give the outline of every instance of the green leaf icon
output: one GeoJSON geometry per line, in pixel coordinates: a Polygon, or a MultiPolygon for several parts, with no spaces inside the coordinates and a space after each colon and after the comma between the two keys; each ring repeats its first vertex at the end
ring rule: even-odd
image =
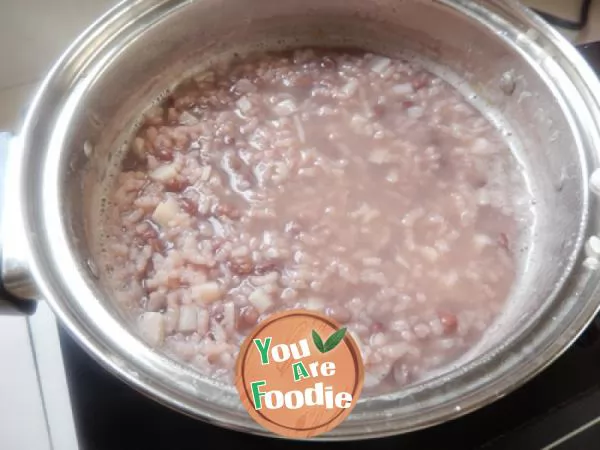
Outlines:
{"type": "Polygon", "coordinates": [[[346,333],[346,328],[341,328],[335,332],[329,337],[324,344],[322,340],[318,333],[313,329],[312,334],[313,341],[318,350],[322,353],[326,353],[334,349],[343,339],[346,333]]]}
{"type": "Polygon", "coordinates": [[[344,337],[346,332],[346,328],[343,328],[333,333],[327,340],[324,345],[324,349],[323,354],[332,350],[341,342],[344,337]]]}
{"type": "Polygon", "coordinates": [[[312,330],[312,335],[313,341],[318,350],[322,353],[324,353],[324,345],[322,340],[318,333],[314,330],[312,330]]]}

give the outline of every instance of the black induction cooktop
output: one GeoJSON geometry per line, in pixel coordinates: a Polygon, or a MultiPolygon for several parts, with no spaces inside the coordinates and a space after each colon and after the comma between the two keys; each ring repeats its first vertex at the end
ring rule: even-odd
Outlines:
{"type": "MultiPolygon", "coordinates": [[[[560,450],[600,448],[600,318],[597,318],[570,349],[544,372],[519,389],[489,406],[463,417],[436,427],[392,438],[344,443],[295,442],[257,437],[226,430],[194,420],[169,409],[142,395],[106,371],[93,360],[61,329],[61,338],[68,381],[79,440],[82,450],[172,450],[194,450],[209,447],[256,449],[331,448],[356,448],[429,450],[440,449],[556,449],[560,450]]],[[[600,73],[600,43],[580,47],[581,52],[600,73]]]]}

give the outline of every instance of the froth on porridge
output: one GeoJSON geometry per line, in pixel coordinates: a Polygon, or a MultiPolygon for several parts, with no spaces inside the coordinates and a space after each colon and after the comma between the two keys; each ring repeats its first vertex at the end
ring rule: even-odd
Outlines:
{"type": "Polygon", "coordinates": [[[110,189],[99,235],[101,269],[119,304],[135,316],[141,335],[148,343],[213,378],[230,383],[240,342],[254,326],[273,312],[298,308],[320,311],[346,327],[359,344],[365,363],[365,390],[383,393],[426,378],[433,371],[450,363],[475,345],[502,310],[516,274],[515,243],[519,232],[513,204],[520,178],[518,165],[499,131],[455,89],[414,62],[364,53],[300,50],[294,52],[248,56],[217,65],[180,84],[165,101],[148,109],[110,189]]]}

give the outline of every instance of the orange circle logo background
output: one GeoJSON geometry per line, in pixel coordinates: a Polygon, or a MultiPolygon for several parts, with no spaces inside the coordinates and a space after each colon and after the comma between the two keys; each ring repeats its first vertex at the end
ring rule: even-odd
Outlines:
{"type": "MultiPolygon", "coordinates": [[[[362,390],[364,378],[364,368],[359,348],[349,334],[345,333],[343,339],[332,349],[322,354],[313,339],[313,329],[322,339],[322,343],[326,343],[328,338],[341,328],[338,324],[326,317],[311,311],[302,311],[296,310],[275,314],[259,324],[249,335],[244,342],[239,354],[236,367],[236,386],[243,404],[253,419],[263,427],[279,435],[296,438],[304,438],[313,437],[331,430],[341,423],[350,413],[356,404],[362,390]],[[260,387],[261,392],[280,391],[284,394],[291,391],[299,391],[305,394],[305,389],[320,389],[317,383],[322,383],[324,403],[329,398],[333,403],[333,408],[326,408],[327,405],[303,406],[297,409],[291,409],[284,406],[277,409],[270,409],[265,406],[264,395],[261,409],[257,410],[254,405],[251,383],[264,380],[266,384],[260,387]],[[311,355],[297,359],[292,356],[284,362],[275,362],[272,356],[273,348],[284,343],[288,348],[290,355],[302,356],[309,350],[311,355]],[[261,339],[263,348],[270,336],[271,342],[268,350],[269,364],[262,364],[261,354],[254,340],[261,339]],[[352,396],[350,406],[345,409],[335,405],[336,395],[346,392],[352,396]],[[301,363],[309,376],[298,381],[294,380],[294,363],[301,363]],[[301,345],[302,340],[308,341],[301,345]],[[335,371],[331,370],[334,363],[335,371]]],[[[296,373],[301,370],[296,366],[296,373]]]]}

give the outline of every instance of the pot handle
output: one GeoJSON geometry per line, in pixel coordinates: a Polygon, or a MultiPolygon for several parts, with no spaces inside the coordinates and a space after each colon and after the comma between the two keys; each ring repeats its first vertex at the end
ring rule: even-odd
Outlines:
{"type": "MultiPolygon", "coordinates": [[[[12,294],[5,288],[2,277],[0,277],[0,315],[31,315],[36,311],[37,302],[33,300],[29,300],[18,298],[12,294]]],[[[8,154],[10,147],[11,134],[0,132],[0,224],[3,223],[4,214],[11,213],[4,210],[3,200],[6,192],[5,177],[7,166],[8,154]]],[[[0,274],[2,274],[3,252],[3,243],[6,239],[10,239],[10,236],[0,236],[0,274]]]]}

